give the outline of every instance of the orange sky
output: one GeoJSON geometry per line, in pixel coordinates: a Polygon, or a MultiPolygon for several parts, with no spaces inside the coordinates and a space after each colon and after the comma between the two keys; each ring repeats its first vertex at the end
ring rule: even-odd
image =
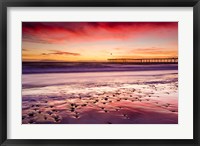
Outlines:
{"type": "Polygon", "coordinates": [[[178,22],[43,22],[22,22],[22,39],[23,37],[22,46],[22,55],[23,61],[79,61],[107,61],[108,58],[145,58],[178,57],[178,22]]]}

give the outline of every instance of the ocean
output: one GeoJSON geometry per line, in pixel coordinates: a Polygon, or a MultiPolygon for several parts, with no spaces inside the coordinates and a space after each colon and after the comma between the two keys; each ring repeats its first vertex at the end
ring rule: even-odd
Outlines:
{"type": "Polygon", "coordinates": [[[153,70],[151,71],[162,70],[176,70],[178,69],[178,65],[176,64],[147,64],[143,65],[141,64],[121,63],[108,63],[94,62],[96,63],[88,62],[82,62],[78,63],[68,62],[23,62],[22,65],[22,72],[23,74],[46,73],[59,73],[86,72],[106,72],[125,71],[148,71],[153,70]]]}

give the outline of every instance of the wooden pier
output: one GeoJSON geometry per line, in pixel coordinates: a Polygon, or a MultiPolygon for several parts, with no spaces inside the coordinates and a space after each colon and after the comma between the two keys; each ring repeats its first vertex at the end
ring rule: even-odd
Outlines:
{"type": "Polygon", "coordinates": [[[144,64],[151,64],[156,63],[154,64],[158,63],[156,64],[163,63],[170,63],[174,64],[178,63],[178,58],[146,58],[138,59],[122,58],[116,58],[114,59],[108,59],[109,62],[129,63],[133,63],[144,64]]]}

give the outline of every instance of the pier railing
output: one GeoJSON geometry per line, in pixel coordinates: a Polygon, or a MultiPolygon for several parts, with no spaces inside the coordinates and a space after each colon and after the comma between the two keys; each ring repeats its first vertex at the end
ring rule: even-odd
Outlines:
{"type": "Polygon", "coordinates": [[[178,63],[178,58],[147,58],[137,59],[123,58],[116,58],[112,59],[108,59],[109,62],[120,62],[127,63],[125,62],[139,63],[143,64],[148,63],[178,63]]]}

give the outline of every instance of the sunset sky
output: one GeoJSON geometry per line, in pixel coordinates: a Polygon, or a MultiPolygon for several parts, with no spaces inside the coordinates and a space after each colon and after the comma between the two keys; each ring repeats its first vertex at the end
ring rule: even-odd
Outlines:
{"type": "Polygon", "coordinates": [[[22,55],[23,61],[64,61],[69,62],[74,61],[78,62],[85,61],[107,61],[108,58],[160,58],[165,57],[165,58],[178,56],[178,22],[41,22],[22,22],[22,55]]]}

